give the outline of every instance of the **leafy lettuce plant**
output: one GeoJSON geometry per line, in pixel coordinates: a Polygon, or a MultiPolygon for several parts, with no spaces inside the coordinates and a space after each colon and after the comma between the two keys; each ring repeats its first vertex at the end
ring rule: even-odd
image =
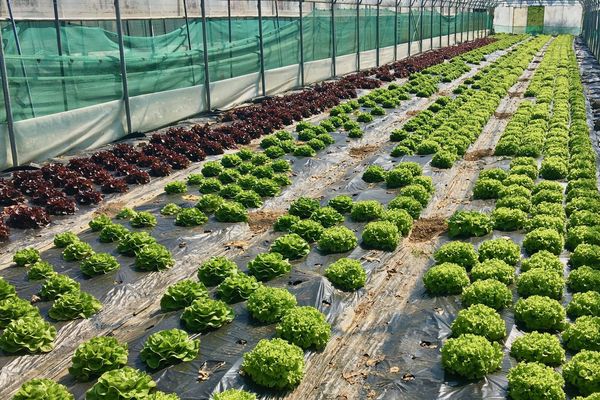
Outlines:
{"type": "Polygon", "coordinates": [[[351,210],[353,205],[353,201],[351,197],[346,195],[340,195],[333,198],[328,201],[328,206],[332,207],[337,211],[342,214],[348,214],[351,210]]]}
{"type": "Polygon", "coordinates": [[[444,344],[441,351],[442,357],[442,364],[445,370],[453,374],[469,379],[479,379],[490,373],[499,369],[501,365],[503,355],[502,348],[498,343],[491,343],[484,337],[471,334],[465,334],[459,337],[448,339],[444,344]]]}
{"type": "Polygon", "coordinates": [[[195,206],[198,209],[205,213],[214,213],[225,200],[220,196],[216,194],[206,194],[201,196],[195,206]]]}
{"type": "Polygon", "coordinates": [[[574,292],[583,292],[592,290],[600,292],[600,270],[595,270],[588,266],[583,266],[571,271],[567,279],[567,285],[570,290],[574,292]]]}
{"type": "Polygon", "coordinates": [[[214,300],[209,298],[197,299],[189,306],[184,309],[181,318],[186,328],[194,332],[203,332],[220,328],[222,326],[233,321],[235,315],[233,309],[224,302],[219,300],[214,300]]]}
{"type": "Polygon", "coordinates": [[[512,343],[510,355],[520,362],[538,362],[550,366],[560,366],[565,360],[565,351],[562,347],[558,338],[550,333],[544,333],[532,332],[519,337],[512,343]]]}
{"type": "Polygon", "coordinates": [[[86,382],[103,374],[108,371],[122,368],[127,364],[128,354],[128,347],[127,343],[120,343],[113,337],[100,336],[82,343],[78,346],[72,358],[72,364],[69,368],[69,373],[78,381],[86,382]]]}
{"type": "Polygon", "coordinates": [[[469,243],[458,241],[452,241],[443,245],[434,253],[433,257],[437,263],[452,263],[457,264],[463,267],[467,270],[470,270],[479,264],[478,255],[473,245],[469,243]]]}
{"type": "Polygon", "coordinates": [[[600,317],[600,293],[593,291],[586,291],[588,292],[574,293],[572,299],[568,305],[566,310],[568,315],[573,319],[586,315],[600,317]]]}
{"type": "Polygon", "coordinates": [[[569,350],[576,352],[582,350],[587,350],[600,351],[600,317],[588,316],[581,316],[566,328],[562,335],[562,340],[565,347],[569,350]]]}
{"type": "MultiPolygon", "coordinates": [[[[106,226],[112,224],[112,221],[110,217],[104,214],[101,214],[91,220],[88,224],[92,231],[99,231],[106,226]]],[[[131,210],[132,213],[127,212],[127,219],[128,219],[132,217],[137,213],[135,211],[131,210]]],[[[121,213],[120,212],[117,216],[118,219],[121,213]]]]}
{"type": "Polygon", "coordinates": [[[10,297],[0,301],[0,329],[6,328],[9,323],[15,320],[28,316],[40,316],[39,309],[27,301],[15,296],[16,297],[10,297]]]}
{"type": "Polygon", "coordinates": [[[546,250],[556,255],[560,254],[564,245],[564,239],[562,235],[554,229],[544,228],[538,228],[526,234],[523,243],[523,247],[528,254],[531,255],[542,250],[546,250]]]}
{"type": "Polygon", "coordinates": [[[118,224],[111,224],[104,227],[100,232],[99,236],[99,240],[104,243],[111,243],[116,241],[120,241],[125,235],[129,233],[128,229],[122,225],[118,224]]]}
{"type": "Polygon", "coordinates": [[[452,335],[456,337],[466,334],[472,334],[482,336],[491,341],[501,341],[506,335],[506,328],[504,320],[501,317],[494,309],[482,304],[474,304],[465,309],[459,311],[456,318],[451,325],[452,335]]]}
{"type": "Polygon", "coordinates": [[[64,248],[70,244],[79,241],[79,240],[78,236],[71,232],[64,232],[56,235],[55,236],[53,242],[56,247],[60,248],[64,248]]]}
{"type": "Polygon", "coordinates": [[[285,214],[278,217],[274,224],[273,229],[277,232],[289,232],[292,227],[297,223],[301,221],[300,217],[293,215],[289,214],[285,214]]]}
{"type": "Polygon", "coordinates": [[[310,251],[310,247],[306,240],[303,239],[300,235],[293,233],[284,235],[276,239],[272,244],[269,251],[279,253],[284,257],[291,260],[299,259],[307,255],[310,251]]]}
{"type": "Polygon", "coordinates": [[[600,246],[584,243],[577,246],[570,256],[569,263],[572,268],[577,268],[586,265],[592,267],[596,266],[600,261],[600,246]]]}
{"type": "Polygon", "coordinates": [[[138,228],[155,227],[157,224],[157,219],[152,213],[144,211],[139,211],[130,220],[131,227],[138,228]]]}
{"type": "Polygon", "coordinates": [[[490,216],[486,214],[474,211],[457,211],[448,219],[448,233],[451,238],[462,237],[468,238],[469,237],[478,237],[483,236],[491,232],[493,228],[493,222],[490,216]]]}
{"type": "Polygon", "coordinates": [[[276,277],[290,272],[292,267],[288,260],[278,253],[270,252],[272,253],[262,253],[257,255],[253,260],[248,263],[248,269],[250,274],[254,276],[259,280],[264,281],[270,280],[276,277]]]}
{"type": "Polygon", "coordinates": [[[295,307],[284,314],[280,322],[276,327],[276,332],[278,336],[304,349],[323,349],[326,345],[331,335],[331,326],[326,320],[324,315],[314,307],[305,306],[303,307],[295,307]]]}
{"type": "Polygon", "coordinates": [[[322,207],[314,211],[310,218],[312,220],[317,222],[323,226],[323,227],[327,228],[343,223],[344,219],[343,215],[334,208],[330,206],[322,207]]]}
{"type": "Polygon", "coordinates": [[[423,208],[420,202],[412,197],[408,196],[398,196],[391,200],[388,204],[388,209],[392,210],[396,209],[405,210],[414,219],[418,219],[423,208]]]}
{"type": "Polygon", "coordinates": [[[392,209],[384,211],[382,218],[383,221],[387,221],[394,224],[398,230],[399,234],[404,237],[408,236],[413,224],[413,220],[411,216],[407,211],[400,209],[392,209]]]}
{"type": "Polygon", "coordinates": [[[161,308],[164,311],[172,311],[182,309],[191,305],[195,300],[199,299],[208,298],[208,291],[203,283],[187,279],[176,283],[168,287],[160,302],[161,308]]]}
{"type": "Polygon", "coordinates": [[[305,365],[304,360],[304,354],[301,348],[284,340],[279,338],[269,340],[265,339],[260,340],[254,349],[248,353],[244,354],[241,369],[257,384],[264,387],[282,390],[285,389],[291,389],[298,385],[303,378],[305,365]]]}
{"type": "Polygon", "coordinates": [[[515,271],[514,267],[501,260],[495,259],[489,259],[475,266],[471,271],[471,277],[473,281],[491,279],[496,280],[506,285],[509,285],[513,283],[515,279],[515,271]]]}
{"type": "Polygon", "coordinates": [[[102,309],[102,303],[93,296],[83,291],[72,291],[60,295],[54,302],[49,311],[49,316],[53,319],[59,321],[63,321],[82,318],[88,318],[102,309]]]}
{"type": "Polygon", "coordinates": [[[564,329],[566,322],[566,314],[564,309],[560,303],[556,300],[541,296],[534,295],[525,299],[518,300],[514,309],[515,319],[518,325],[526,330],[531,331],[535,330],[540,331],[560,331],[564,329]]]}
{"type": "Polygon", "coordinates": [[[324,227],[318,222],[313,220],[301,220],[292,225],[289,231],[298,235],[303,239],[309,243],[312,243],[318,240],[324,231],[324,227]]]}
{"type": "Polygon", "coordinates": [[[384,168],[380,166],[376,165],[371,165],[366,168],[362,176],[362,180],[368,183],[372,183],[383,182],[385,179],[386,172],[384,168]]]}
{"type": "Polygon", "coordinates": [[[86,400],[129,399],[145,399],[149,397],[152,390],[156,387],[156,383],[152,380],[151,376],[143,372],[133,368],[126,366],[125,367],[108,371],[103,373],[95,384],[86,392],[86,400]]]}
{"type": "Polygon", "coordinates": [[[215,212],[215,216],[218,222],[246,222],[248,219],[248,213],[244,206],[238,203],[234,202],[224,201],[215,212]]]}
{"type": "Polygon", "coordinates": [[[115,257],[107,253],[96,253],[91,256],[81,261],[80,268],[83,274],[89,277],[108,273],[120,269],[120,265],[115,257]]]}
{"type": "Polygon", "coordinates": [[[564,266],[558,257],[550,252],[546,250],[542,250],[523,260],[521,264],[521,271],[526,272],[530,270],[538,268],[546,270],[558,272],[562,275],[564,268],[564,266]]]}
{"type": "Polygon", "coordinates": [[[53,267],[50,263],[44,261],[40,261],[35,263],[31,266],[27,272],[27,276],[29,280],[33,281],[46,279],[56,273],[53,267]]]}
{"type": "Polygon", "coordinates": [[[529,363],[520,363],[509,370],[508,377],[508,392],[511,399],[518,400],[565,400],[565,395],[563,389],[564,381],[560,374],[553,369],[540,363],[534,362],[529,363]]]}
{"type": "Polygon", "coordinates": [[[198,356],[200,348],[200,339],[191,339],[186,332],[180,329],[170,329],[157,332],[149,336],[145,342],[140,353],[140,358],[152,369],[157,369],[162,367],[180,362],[192,361],[198,356]]]}
{"type": "Polygon", "coordinates": [[[44,300],[55,300],[59,296],[66,293],[80,290],[80,284],[71,278],[65,275],[58,274],[54,274],[45,281],[42,285],[41,289],[39,293],[41,298],[44,300]]]}
{"type": "Polygon", "coordinates": [[[291,204],[289,208],[289,214],[297,216],[302,219],[310,218],[313,212],[320,208],[320,204],[318,200],[310,198],[304,197],[299,197],[298,199],[294,200],[291,204]]]}
{"type": "Polygon", "coordinates": [[[383,214],[384,210],[383,206],[378,201],[374,200],[365,200],[363,201],[358,201],[354,203],[351,211],[350,215],[353,221],[358,222],[366,222],[375,220],[381,218],[383,214]]]}
{"type": "Polygon", "coordinates": [[[156,243],[156,239],[146,232],[134,232],[124,235],[119,241],[117,247],[117,251],[121,254],[128,256],[134,256],[139,250],[148,245],[156,243]]]}
{"type": "Polygon", "coordinates": [[[563,288],[565,284],[562,274],[555,271],[547,270],[540,268],[535,268],[525,272],[521,273],[517,280],[517,288],[518,294],[522,297],[527,297],[534,295],[546,296],[558,300],[562,299],[563,293],[563,288]]]}
{"type": "Polygon", "coordinates": [[[501,238],[493,239],[482,242],[478,249],[479,259],[481,262],[490,259],[498,259],[503,261],[510,265],[516,265],[520,260],[520,248],[518,244],[509,239],[501,238]]]}
{"type": "Polygon", "coordinates": [[[234,197],[234,201],[242,205],[247,208],[255,208],[262,207],[263,203],[262,199],[259,194],[252,190],[242,190],[234,197]]]}
{"type": "Polygon", "coordinates": [[[167,183],[164,187],[164,190],[166,194],[173,194],[186,193],[187,191],[187,183],[183,181],[173,181],[175,182],[171,182],[167,183]]]}
{"type": "Polygon", "coordinates": [[[63,385],[55,382],[50,379],[33,379],[24,383],[14,395],[11,400],[74,400],[74,396],[68,392],[67,388],[63,385]]]}
{"type": "Polygon", "coordinates": [[[198,279],[207,286],[215,286],[220,284],[227,277],[240,273],[239,269],[235,263],[227,258],[222,256],[215,256],[201,264],[198,270],[198,279]]]}
{"type": "Polygon", "coordinates": [[[254,276],[249,276],[240,272],[239,274],[231,275],[225,278],[218,286],[216,292],[219,298],[223,299],[225,302],[229,304],[247,300],[251,293],[253,292],[261,285],[254,276]]]}
{"type": "Polygon", "coordinates": [[[92,248],[88,243],[78,241],[68,245],[63,251],[62,255],[64,260],[69,261],[79,261],[90,256],[94,254],[94,250],[92,248]]]}
{"type": "Polygon", "coordinates": [[[366,281],[366,272],[360,262],[361,261],[345,258],[341,258],[326,268],[325,275],[336,288],[346,291],[354,291],[364,286],[366,281]]]}
{"type": "Polygon", "coordinates": [[[50,352],[54,347],[54,342],[57,332],[55,328],[38,315],[30,315],[10,322],[0,336],[0,349],[8,353],[14,353],[22,351],[27,351],[31,353],[41,352],[43,353],[50,352]]]}
{"type": "Polygon", "coordinates": [[[136,213],[133,209],[125,207],[119,211],[116,216],[117,219],[124,219],[128,220],[133,217],[136,213]]]}
{"type": "Polygon", "coordinates": [[[394,251],[399,243],[401,237],[395,224],[388,221],[374,221],[376,222],[371,222],[366,225],[362,233],[362,240],[364,245],[370,248],[387,251],[394,251]]]}
{"type": "Polygon", "coordinates": [[[247,303],[247,307],[252,317],[261,322],[269,324],[280,321],[285,313],[295,307],[297,303],[295,296],[287,290],[282,288],[276,288],[265,286],[259,286],[249,297],[247,303]]]}
{"type": "Polygon", "coordinates": [[[268,178],[259,178],[254,184],[250,189],[251,189],[262,197],[272,197],[276,196],[280,193],[280,189],[279,185],[275,180],[268,178]]]}
{"type": "Polygon", "coordinates": [[[149,244],[136,252],[135,267],[143,271],[159,271],[171,268],[175,263],[170,251],[164,246],[156,243],[154,244],[149,244]]]}
{"type": "Polygon", "coordinates": [[[470,284],[469,277],[464,267],[450,262],[445,262],[434,266],[427,271],[423,278],[423,283],[429,294],[436,296],[440,296],[461,294],[464,288],[470,284]]]}
{"type": "Polygon", "coordinates": [[[196,208],[182,208],[177,214],[175,220],[175,225],[186,227],[198,226],[203,224],[207,222],[208,218],[200,209],[196,208]]]}
{"type": "Polygon", "coordinates": [[[496,310],[499,310],[512,304],[512,293],[506,285],[494,279],[488,279],[484,280],[478,280],[469,286],[465,288],[462,294],[461,301],[464,306],[469,306],[475,304],[483,304],[496,310]]]}
{"type": "Polygon", "coordinates": [[[2,277],[0,277],[0,300],[2,300],[16,296],[16,288],[8,282],[2,277]]]}
{"type": "Polygon", "coordinates": [[[319,250],[327,254],[348,252],[356,247],[358,243],[356,236],[350,229],[344,226],[337,226],[325,229],[318,242],[318,246],[319,250]]]}
{"type": "Polygon", "coordinates": [[[578,390],[581,394],[588,395],[596,392],[600,392],[600,352],[594,351],[583,350],[571,358],[563,367],[562,373],[565,380],[568,383],[578,390]]]}

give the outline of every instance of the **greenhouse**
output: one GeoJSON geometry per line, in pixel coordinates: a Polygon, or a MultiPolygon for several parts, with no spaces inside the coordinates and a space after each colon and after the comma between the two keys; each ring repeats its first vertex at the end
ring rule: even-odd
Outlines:
{"type": "Polygon", "coordinates": [[[105,400],[430,399],[600,400],[600,62],[600,3],[589,0],[87,0],[0,0],[0,280],[0,400],[105,400]]]}

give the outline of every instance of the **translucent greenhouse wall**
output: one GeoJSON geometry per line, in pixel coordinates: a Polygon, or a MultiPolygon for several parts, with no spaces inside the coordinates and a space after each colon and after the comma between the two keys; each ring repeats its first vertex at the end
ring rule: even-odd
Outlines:
{"type": "MultiPolygon", "coordinates": [[[[205,66],[202,19],[194,9],[187,20],[151,18],[123,20],[123,38],[132,130],[128,133],[116,20],[62,20],[60,24],[60,53],[54,20],[16,20],[15,27],[5,21],[2,33],[14,123],[15,141],[19,164],[46,159],[72,150],[95,147],[118,139],[132,132],[146,132],[208,110],[208,100],[211,109],[227,108],[264,94],[274,94],[333,77],[391,62],[423,51],[485,36],[491,27],[488,11],[443,7],[404,7],[346,4],[319,3],[303,3],[301,19],[298,2],[279,9],[276,2],[262,1],[262,16],[223,16],[222,4],[207,3],[206,34],[208,67],[205,66]],[[261,46],[259,22],[262,22],[262,52],[265,60],[261,63],[261,46]],[[205,92],[208,80],[210,93],[205,92]],[[262,72],[264,66],[264,89],[262,72]]],[[[2,169],[13,165],[5,123],[0,133],[0,165],[2,169]]],[[[5,107],[0,107],[2,121],[6,121],[5,107]]]]}
{"type": "Polygon", "coordinates": [[[574,4],[570,5],[536,6],[515,7],[503,6],[495,7],[493,27],[495,32],[502,33],[513,33],[518,34],[525,33],[538,34],[542,33],[547,34],[568,34],[579,35],[581,31],[582,8],[580,4],[574,4]]]}
{"type": "Polygon", "coordinates": [[[587,3],[583,11],[582,36],[588,47],[598,61],[600,59],[600,12],[597,7],[592,3],[587,3]]]}

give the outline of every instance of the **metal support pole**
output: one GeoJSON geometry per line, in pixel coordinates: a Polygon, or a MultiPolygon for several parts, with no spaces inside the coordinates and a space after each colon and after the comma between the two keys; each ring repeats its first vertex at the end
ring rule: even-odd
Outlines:
{"type": "Polygon", "coordinates": [[[116,17],[116,23],[118,39],[122,85],[126,116],[127,126],[127,133],[130,134],[132,133],[132,128],[130,108],[130,103],[128,86],[125,55],[124,52],[124,47],[122,25],[119,0],[114,0],[115,13],[116,17]]]}
{"type": "Polygon", "coordinates": [[[433,12],[435,5],[435,0],[433,0],[431,4],[430,13],[430,30],[429,28],[430,34],[430,50],[433,49],[433,12]]]}
{"type": "Polygon", "coordinates": [[[260,71],[262,87],[262,95],[266,97],[266,84],[265,73],[264,50],[263,34],[262,13],[262,4],[261,0],[258,0],[257,3],[258,12],[259,32],[259,40],[260,62],[260,71]]]}
{"type": "Polygon", "coordinates": [[[186,29],[188,46],[188,50],[190,53],[190,60],[192,76],[192,83],[194,86],[196,82],[195,77],[194,69],[193,54],[191,54],[192,48],[190,33],[189,22],[187,7],[187,0],[183,0],[184,16],[186,29]]]}
{"type": "Polygon", "coordinates": [[[395,3],[394,25],[394,61],[397,61],[397,56],[398,36],[398,13],[399,1],[397,0],[395,3]]]}
{"type": "Polygon", "coordinates": [[[336,67],[336,36],[335,31],[336,27],[335,22],[335,6],[336,0],[332,0],[331,3],[331,29],[332,51],[332,70],[333,76],[334,78],[337,74],[336,67]]]}
{"type": "Polygon", "coordinates": [[[64,111],[68,111],[68,99],[66,89],[64,65],[62,58],[62,42],[61,37],[60,22],[58,12],[58,0],[53,0],[54,21],[55,27],[57,46],[57,53],[59,57],[61,57],[60,61],[61,83],[63,98],[63,103],[64,111]]]}
{"type": "Polygon", "coordinates": [[[362,1],[363,0],[357,0],[356,7],[356,28],[357,50],[357,71],[360,71],[361,66],[360,35],[360,5],[362,1]]]}
{"type": "MultiPolygon", "coordinates": [[[[18,34],[15,21],[13,16],[12,5],[11,0],[7,0],[7,6],[12,29],[15,40],[16,49],[19,56],[22,56],[22,51],[18,34]]],[[[32,99],[31,89],[29,83],[24,62],[22,58],[20,58],[20,64],[23,77],[25,81],[26,88],[29,102],[31,107],[32,117],[35,118],[36,116],[35,108],[32,99]]]]}
{"type": "Polygon", "coordinates": [[[461,6],[461,29],[460,42],[462,43],[464,42],[463,38],[464,28],[464,7],[461,6]]]}
{"type": "Polygon", "coordinates": [[[230,63],[229,61],[230,71],[230,77],[233,77],[233,63],[230,61],[233,57],[232,48],[231,50],[232,36],[232,31],[231,10],[231,0],[227,0],[228,23],[228,29],[229,55],[230,63]]]}
{"type": "Polygon", "coordinates": [[[408,21],[408,57],[412,56],[411,55],[411,39],[412,33],[411,29],[412,15],[412,7],[413,1],[409,0],[409,4],[408,21]]]}
{"type": "Polygon", "coordinates": [[[300,74],[301,84],[302,88],[305,84],[304,71],[304,46],[303,23],[303,0],[299,0],[299,27],[300,33],[299,38],[300,44],[299,42],[300,50],[300,74]]]}
{"type": "Polygon", "coordinates": [[[420,34],[419,32],[420,37],[419,40],[419,53],[423,53],[423,23],[424,5],[424,1],[426,0],[421,0],[420,3],[419,30],[420,34]]]}
{"type": "Polygon", "coordinates": [[[379,67],[380,65],[380,6],[381,0],[379,0],[376,5],[376,66],[379,67]]]}
{"type": "Polygon", "coordinates": [[[14,125],[11,100],[9,86],[7,70],[5,62],[3,45],[2,34],[0,29],[0,72],[2,80],[2,87],[4,99],[4,103],[6,114],[7,127],[11,151],[12,162],[13,166],[19,166],[18,154],[15,135],[14,132],[14,125]]]}
{"type": "Polygon", "coordinates": [[[201,10],[203,45],[203,51],[204,73],[204,84],[206,100],[206,107],[209,112],[212,108],[211,105],[210,82],[209,67],[208,51],[207,36],[207,26],[206,15],[205,0],[200,0],[201,10]]]}
{"type": "Polygon", "coordinates": [[[443,47],[442,46],[442,40],[443,22],[442,24],[443,16],[443,1],[441,1],[440,4],[439,23],[439,39],[438,44],[439,42],[439,48],[443,47]]]}
{"type": "Polygon", "coordinates": [[[471,28],[471,14],[472,14],[470,6],[467,9],[467,43],[469,40],[469,35],[471,28]]]}
{"type": "Polygon", "coordinates": [[[454,43],[456,46],[458,34],[457,33],[457,28],[458,22],[457,24],[458,18],[458,9],[455,4],[454,7],[454,43]]]}

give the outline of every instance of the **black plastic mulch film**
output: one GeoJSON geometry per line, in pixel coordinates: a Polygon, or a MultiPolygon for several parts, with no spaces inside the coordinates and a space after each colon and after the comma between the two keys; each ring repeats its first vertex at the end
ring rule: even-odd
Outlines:
{"type": "MultiPolygon", "coordinates": [[[[133,267],[134,258],[118,255],[115,244],[100,244],[96,233],[87,231],[80,235],[81,239],[91,244],[96,252],[107,252],[116,256],[122,266],[117,273],[86,279],[80,272],[78,263],[62,261],[60,249],[54,248],[42,253],[42,259],[54,265],[57,272],[67,274],[81,283],[81,288],[101,300],[104,306],[103,312],[89,319],[53,324],[63,331],[56,342],[71,340],[81,342],[80,335],[95,337],[94,332],[105,332],[126,327],[129,346],[129,365],[151,373],[161,391],[177,393],[183,399],[208,399],[214,390],[220,391],[231,387],[251,389],[265,399],[279,397],[277,393],[262,390],[238,374],[242,355],[253,348],[259,340],[274,336],[274,325],[260,325],[250,317],[243,302],[234,305],[236,316],[233,322],[207,334],[191,336],[201,338],[200,354],[196,360],[171,366],[155,372],[149,371],[139,358],[139,353],[146,338],[157,331],[180,327],[180,311],[166,313],[156,309],[147,320],[137,321],[130,311],[139,311],[149,295],[160,298],[168,283],[188,278],[196,279],[197,260],[220,254],[236,254],[232,258],[242,270],[259,253],[267,251],[273,239],[280,235],[270,230],[253,236],[246,224],[226,224],[215,222],[213,217],[202,227],[186,228],[174,226],[174,217],[161,216],[159,212],[163,205],[170,202],[190,206],[195,202],[183,195],[160,195],[154,201],[135,209],[153,212],[159,222],[151,234],[172,252],[176,262],[176,268],[158,273],[137,272],[133,267]],[[223,245],[243,238],[251,238],[245,251],[223,245]],[[121,304],[136,304],[133,309],[122,309],[121,304]]],[[[449,335],[449,326],[459,308],[456,297],[432,298],[426,296],[420,278],[405,309],[389,322],[390,341],[382,346],[386,359],[377,365],[366,382],[386,399],[404,398],[443,399],[504,398],[505,374],[511,363],[506,358],[502,371],[489,376],[480,383],[446,382],[439,360],[439,349],[442,339],[449,335]],[[389,367],[393,365],[410,374],[390,374],[389,367]]],[[[315,184],[309,179],[347,159],[350,146],[355,147],[385,138],[384,143],[375,153],[361,161],[358,167],[347,170],[343,178],[321,190],[324,195],[322,203],[339,194],[349,194],[356,200],[376,199],[386,205],[398,192],[364,183],[361,178],[364,167],[373,164],[389,168],[398,161],[388,156],[394,145],[387,140],[390,124],[409,109],[418,109],[429,100],[412,98],[366,127],[364,139],[348,141],[344,134],[333,134],[337,142],[312,158],[285,157],[293,162],[293,184],[278,198],[267,200],[261,211],[281,211],[281,196],[291,200],[298,196],[296,188],[315,184]]],[[[393,253],[371,252],[359,246],[350,253],[324,256],[313,249],[307,257],[295,263],[291,274],[268,282],[269,286],[286,287],[297,297],[299,305],[312,305],[325,313],[336,335],[336,320],[343,310],[354,305],[364,292],[344,293],[334,289],[322,275],[324,268],[342,256],[361,260],[368,274],[391,258],[393,253]]],[[[2,276],[17,287],[19,296],[28,299],[39,291],[39,283],[27,281],[24,268],[12,267],[1,272],[2,276]]],[[[31,368],[32,356],[4,356],[0,357],[0,368],[9,367],[14,376],[31,368]]],[[[444,186],[446,173],[429,168],[430,156],[420,157],[404,157],[403,161],[415,161],[424,166],[424,174],[432,177],[437,189],[444,186]]],[[[60,381],[81,400],[92,383],[78,383],[68,375],[60,381]]],[[[347,218],[345,225],[355,230],[358,237],[364,224],[353,223],[347,218]]],[[[46,317],[51,302],[38,302],[42,314],[46,317]]],[[[510,312],[504,312],[508,328],[513,330],[510,312]]],[[[440,92],[454,87],[455,83],[441,83],[440,92]]],[[[488,63],[506,52],[499,51],[487,57],[488,63]]],[[[465,75],[471,76],[487,63],[483,63],[465,75]]],[[[522,235],[513,235],[513,239],[519,243],[522,235]]],[[[52,357],[52,353],[33,357],[52,357]]]]}

